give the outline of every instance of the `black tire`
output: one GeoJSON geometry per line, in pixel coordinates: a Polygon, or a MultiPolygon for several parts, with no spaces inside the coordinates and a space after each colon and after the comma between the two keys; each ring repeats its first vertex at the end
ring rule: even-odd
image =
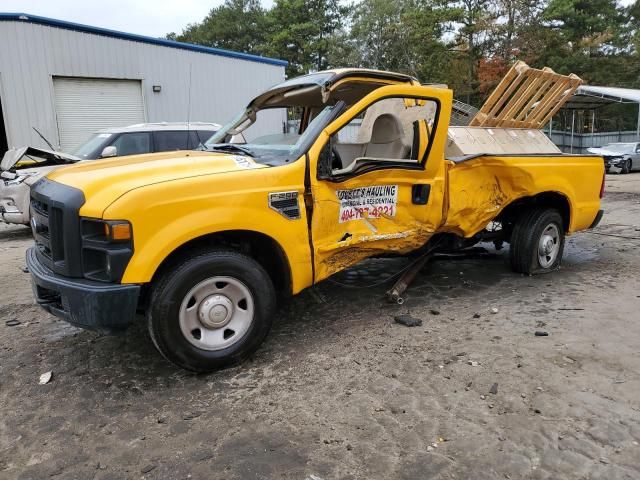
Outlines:
{"type": "Polygon", "coordinates": [[[531,275],[552,271],[560,267],[564,248],[565,239],[562,215],[555,209],[535,208],[524,212],[515,223],[511,237],[510,248],[510,260],[512,268],[515,272],[531,275]],[[538,253],[539,244],[543,233],[551,225],[555,225],[559,237],[557,242],[559,246],[555,260],[548,265],[542,265],[538,253]]]}
{"type": "Polygon", "coordinates": [[[621,171],[622,174],[628,174],[631,172],[632,168],[632,163],[631,159],[627,159],[625,162],[623,167],[621,171]]]}
{"type": "Polygon", "coordinates": [[[147,320],[149,332],[155,346],[166,359],[184,369],[196,372],[208,372],[238,363],[245,359],[259,347],[269,331],[276,306],[276,294],[272,281],[263,267],[252,258],[234,251],[225,250],[202,251],[173,264],[171,268],[165,269],[153,283],[149,307],[147,311],[147,320]],[[219,350],[206,350],[193,345],[181,331],[179,315],[183,300],[193,287],[214,276],[221,276],[234,278],[246,286],[251,294],[254,306],[253,319],[245,334],[232,345],[219,350]]]}

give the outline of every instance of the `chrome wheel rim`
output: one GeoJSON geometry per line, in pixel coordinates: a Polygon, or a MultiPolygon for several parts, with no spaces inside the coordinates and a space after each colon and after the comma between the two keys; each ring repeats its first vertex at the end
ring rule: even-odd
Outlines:
{"type": "Polygon", "coordinates": [[[549,224],[543,231],[538,244],[538,261],[541,267],[548,268],[553,265],[557,258],[560,250],[560,235],[559,228],[554,224],[549,224]]]}
{"type": "Polygon", "coordinates": [[[215,276],[202,281],[189,290],[181,304],[179,314],[179,324],[182,333],[189,343],[201,349],[212,351],[224,349],[234,344],[242,339],[249,329],[254,319],[254,302],[252,294],[246,285],[235,278],[222,276],[215,276]]]}

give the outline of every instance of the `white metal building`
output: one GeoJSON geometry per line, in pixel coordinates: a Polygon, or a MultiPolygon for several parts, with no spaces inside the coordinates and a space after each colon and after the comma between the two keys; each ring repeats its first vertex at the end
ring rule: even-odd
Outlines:
{"type": "Polygon", "coordinates": [[[98,129],[147,122],[175,122],[196,121],[225,123],[256,95],[285,78],[285,61],[120,32],[25,14],[0,13],[0,102],[2,113],[0,124],[0,159],[6,148],[29,145],[47,148],[33,127],[63,151],[71,151],[98,129]]]}

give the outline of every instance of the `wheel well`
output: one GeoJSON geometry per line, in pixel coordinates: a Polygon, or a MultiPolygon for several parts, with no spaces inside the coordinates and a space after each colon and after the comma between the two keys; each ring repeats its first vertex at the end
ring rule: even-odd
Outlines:
{"type": "Polygon", "coordinates": [[[175,263],[197,251],[219,247],[229,248],[244,254],[252,258],[265,268],[270,277],[279,296],[290,296],[292,291],[290,266],[285,253],[277,241],[266,235],[255,231],[235,230],[214,233],[195,238],[178,247],[163,261],[154,274],[154,278],[166,269],[171,268],[175,263]]]}
{"type": "Polygon", "coordinates": [[[503,209],[503,210],[497,218],[497,220],[507,224],[514,223],[517,218],[521,215],[524,210],[536,207],[540,207],[553,208],[558,210],[563,219],[563,227],[566,232],[569,229],[571,217],[571,209],[568,199],[562,194],[555,192],[544,192],[534,196],[521,198],[516,200],[503,209]]]}

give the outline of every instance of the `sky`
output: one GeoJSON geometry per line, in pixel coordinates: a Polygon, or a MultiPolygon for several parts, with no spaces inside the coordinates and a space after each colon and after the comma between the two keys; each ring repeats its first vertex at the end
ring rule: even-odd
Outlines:
{"type": "Polygon", "coordinates": [[[60,0],[0,0],[0,12],[7,13],[24,13],[42,16],[116,30],[155,37],[161,37],[170,32],[180,32],[189,23],[201,21],[212,8],[221,4],[224,0],[60,0]]]}

